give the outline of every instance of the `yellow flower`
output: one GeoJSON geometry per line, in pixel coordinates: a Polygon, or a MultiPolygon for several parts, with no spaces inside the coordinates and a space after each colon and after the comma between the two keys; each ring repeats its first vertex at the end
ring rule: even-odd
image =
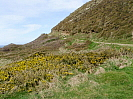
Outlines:
{"type": "Polygon", "coordinates": [[[26,92],[32,92],[32,89],[30,89],[26,92]]]}
{"type": "Polygon", "coordinates": [[[41,80],[42,83],[46,83],[46,80],[41,80]]]}
{"type": "Polygon", "coordinates": [[[74,75],[74,73],[69,73],[69,75],[74,75]]]}
{"type": "Polygon", "coordinates": [[[39,81],[36,79],[34,79],[34,81],[39,81]]]}

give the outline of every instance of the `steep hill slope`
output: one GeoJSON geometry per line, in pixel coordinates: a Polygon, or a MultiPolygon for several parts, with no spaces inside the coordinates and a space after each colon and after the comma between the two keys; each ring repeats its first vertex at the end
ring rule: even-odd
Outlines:
{"type": "Polygon", "coordinates": [[[126,39],[128,38],[132,39],[133,25],[133,1],[131,0],[93,0],[89,2],[88,2],[74,12],[72,13],[66,18],[62,21],[56,26],[52,29],[52,33],[56,33],[58,32],[67,34],[84,33],[98,33],[98,37],[113,38],[121,39],[122,38],[126,39]]]}

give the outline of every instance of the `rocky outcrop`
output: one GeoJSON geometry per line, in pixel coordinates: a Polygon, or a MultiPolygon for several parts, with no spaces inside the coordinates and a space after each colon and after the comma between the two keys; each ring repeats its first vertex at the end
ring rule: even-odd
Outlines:
{"type": "Polygon", "coordinates": [[[102,74],[100,73],[105,73],[105,69],[101,67],[100,66],[94,74],[95,75],[102,74]]]}

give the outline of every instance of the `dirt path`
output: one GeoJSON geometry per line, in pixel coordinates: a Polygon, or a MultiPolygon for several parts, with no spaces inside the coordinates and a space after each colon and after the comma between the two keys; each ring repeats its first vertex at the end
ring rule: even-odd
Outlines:
{"type": "Polygon", "coordinates": [[[116,45],[125,46],[133,47],[133,44],[126,44],[114,43],[109,43],[101,42],[97,42],[93,41],[96,43],[107,44],[112,44],[116,45]]]}

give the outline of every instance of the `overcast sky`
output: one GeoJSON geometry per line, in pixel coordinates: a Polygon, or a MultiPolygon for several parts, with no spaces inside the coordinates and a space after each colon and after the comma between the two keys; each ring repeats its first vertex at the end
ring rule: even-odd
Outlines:
{"type": "Polygon", "coordinates": [[[85,3],[89,1],[90,0],[0,0],[0,45],[4,45],[12,43],[19,44],[24,44],[29,42],[33,40],[39,36],[43,33],[50,33],[52,27],[53,27],[59,23],[61,21],[67,16],[75,10],[81,6],[85,3]]]}

